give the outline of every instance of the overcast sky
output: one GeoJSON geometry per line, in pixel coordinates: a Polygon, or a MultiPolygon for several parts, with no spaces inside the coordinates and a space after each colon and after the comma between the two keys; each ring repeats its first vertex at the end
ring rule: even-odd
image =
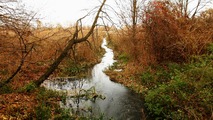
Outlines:
{"type": "MultiPolygon", "coordinates": [[[[82,17],[88,13],[88,11],[92,10],[95,7],[100,5],[101,4],[99,0],[22,0],[22,3],[25,4],[25,7],[30,10],[35,11],[41,19],[41,21],[45,23],[57,25],[58,23],[64,26],[69,25],[75,23],[76,20],[82,17]]],[[[112,5],[114,2],[114,0],[107,0],[107,4],[108,4],[112,5]]]]}
{"type": "MultiPolygon", "coordinates": [[[[39,18],[41,18],[41,21],[45,24],[51,24],[55,25],[60,24],[64,26],[68,26],[75,23],[75,21],[88,13],[88,11],[92,10],[95,7],[100,5],[102,0],[21,0],[22,2],[28,10],[31,10],[37,13],[39,18]]],[[[117,0],[107,0],[107,4],[115,8],[115,1],[117,0]]],[[[195,6],[197,0],[192,0],[192,5],[191,7],[195,6]]],[[[85,24],[88,24],[92,21],[89,21],[89,22],[85,24]]]]}

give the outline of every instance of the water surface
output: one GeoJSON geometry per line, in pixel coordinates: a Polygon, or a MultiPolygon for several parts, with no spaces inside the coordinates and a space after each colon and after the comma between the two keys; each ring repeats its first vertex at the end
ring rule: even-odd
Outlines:
{"type": "Polygon", "coordinates": [[[65,78],[63,79],[61,78],[53,80],[46,80],[43,84],[46,88],[61,91],[66,91],[68,95],[67,99],[66,100],[66,104],[61,103],[61,107],[70,108],[75,112],[78,114],[84,115],[91,114],[95,116],[99,116],[102,114],[104,115],[106,120],[107,119],[112,118],[116,120],[140,120],[142,116],[142,113],[143,103],[140,97],[136,94],[135,94],[127,88],[120,84],[111,81],[109,77],[103,71],[109,67],[112,66],[115,61],[113,58],[114,56],[113,51],[107,47],[107,43],[106,39],[103,39],[102,47],[106,52],[103,57],[101,62],[99,64],[95,65],[93,69],[92,70],[91,77],[86,78],[79,80],[72,78],[65,78]],[[96,99],[90,100],[84,98],[78,97],[76,98],[70,97],[68,97],[73,95],[74,94],[84,94],[81,89],[86,90],[95,90],[96,93],[102,97],[97,97],[96,99]]]}

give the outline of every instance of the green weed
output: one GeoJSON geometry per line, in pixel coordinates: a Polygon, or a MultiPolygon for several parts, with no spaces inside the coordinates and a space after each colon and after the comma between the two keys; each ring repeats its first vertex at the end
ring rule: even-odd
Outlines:
{"type": "Polygon", "coordinates": [[[213,54],[213,43],[211,43],[207,45],[207,53],[209,54],[213,54]]]}
{"type": "Polygon", "coordinates": [[[6,69],[1,69],[0,72],[1,75],[6,75],[10,72],[6,69]]]}
{"type": "Polygon", "coordinates": [[[57,111],[61,114],[56,115],[54,118],[54,120],[73,120],[77,119],[73,116],[71,114],[69,109],[61,109],[63,108],[59,109],[59,111],[57,111]]]}
{"type": "Polygon", "coordinates": [[[51,108],[48,106],[46,106],[48,105],[43,102],[39,104],[36,108],[36,119],[41,120],[47,120],[51,118],[51,108]]]}
{"type": "Polygon", "coordinates": [[[7,84],[8,85],[4,85],[4,86],[0,88],[0,94],[8,94],[13,92],[13,90],[11,86],[7,84]]]}
{"type": "Polygon", "coordinates": [[[64,66],[60,69],[62,69],[61,74],[63,76],[79,76],[84,77],[87,73],[87,71],[91,68],[92,64],[90,63],[82,63],[84,64],[77,63],[71,60],[66,60],[66,66],[64,66]]]}
{"type": "Polygon", "coordinates": [[[18,90],[20,92],[31,92],[35,90],[36,90],[36,86],[34,82],[31,82],[29,83],[23,87],[18,90]]]}
{"type": "Polygon", "coordinates": [[[212,60],[213,60],[211,55],[204,55],[200,56],[194,56],[191,62],[182,64],[183,65],[177,64],[168,64],[165,66],[161,66],[161,68],[157,67],[151,72],[144,72],[141,77],[142,84],[149,88],[145,96],[145,105],[150,114],[157,119],[204,119],[209,117],[212,113],[213,93],[213,66],[212,60]]]}
{"type": "Polygon", "coordinates": [[[46,101],[51,98],[56,98],[60,97],[59,93],[55,91],[51,90],[46,90],[46,89],[42,87],[41,89],[40,87],[37,95],[37,99],[40,101],[46,101]]]}
{"type": "Polygon", "coordinates": [[[123,64],[124,62],[124,64],[128,62],[130,59],[128,55],[124,53],[123,53],[118,56],[118,60],[122,61],[123,64]]]}

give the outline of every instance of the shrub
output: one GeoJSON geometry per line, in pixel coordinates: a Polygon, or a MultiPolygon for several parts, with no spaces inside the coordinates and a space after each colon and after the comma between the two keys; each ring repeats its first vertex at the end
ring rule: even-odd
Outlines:
{"type": "Polygon", "coordinates": [[[22,87],[20,91],[23,92],[31,92],[35,90],[36,88],[36,86],[34,82],[31,82],[29,83],[23,87],[22,87]]]}
{"type": "Polygon", "coordinates": [[[13,92],[13,90],[10,85],[4,85],[4,86],[0,88],[0,94],[8,94],[13,92]]]}
{"type": "Polygon", "coordinates": [[[119,55],[118,58],[118,59],[122,61],[122,63],[126,63],[125,64],[129,61],[129,58],[127,54],[123,53],[119,55]]]}
{"type": "MultiPolygon", "coordinates": [[[[151,74],[149,73],[145,73],[143,79],[148,78],[146,79],[154,78],[155,85],[154,87],[150,87],[148,91],[145,95],[145,105],[148,110],[155,118],[164,119],[207,119],[211,116],[212,112],[212,106],[213,88],[212,90],[213,82],[213,66],[211,54],[207,56],[198,56],[194,57],[193,61],[186,64],[181,65],[173,64],[168,64],[166,72],[164,74],[165,69],[163,68],[155,67],[156,71],[151,74]],[[161,82],[162,76],[166,76],[167,82],[161,82]]],[[[149,86],[150,84],[147,82],[154,82],[147,80],[145,85],[149,86]]]]}
{"type": "Polygon", "coordinates": [[[36,108],[36,119],[41,120],[47,120],[51,118],[51,108],[47,106],[44,102],[40,103],[36,108]]]}
{"type": "Polygon", "coordinates": [[[171,2],[167,1],[153,1],[155,2],[150,2],[150,4],[148,5],[144,19],[144,23],[143,23],[145,31],[146,38],[151,51],[152,52],[150,53],[155,55],[158,62],[169,61],[178,62],[182,62],[188,60],[188,58],[192,55],[198,55],[202,54],[205,50],[207,45],[213,41],[212,37],[208,37],[213,35],[211,34],[213,33],[207,32],[213,30],[213,28],[207,26],[213,26],[206,22],[205,22],[204,18],[199,17],[194,19],[186,17],[180,15],[182,11],[178,11],[178,6],[171,2]]]}
{"type": "Polygon", "coordinates": [[[55,120],[75,120],[75,117],[71,116],[70,111],[69,109],[61,109],[59,110],[60,114],[55,116],[54,119],[55,120]]]}

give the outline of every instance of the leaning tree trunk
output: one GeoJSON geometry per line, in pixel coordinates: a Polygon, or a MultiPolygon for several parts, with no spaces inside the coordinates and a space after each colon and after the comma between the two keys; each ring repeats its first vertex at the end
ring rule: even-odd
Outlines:
{"type": "MultiPolygon", "coordinates": [[[[86,35],[87,36],[81,37],[83,38],[78,39],[78,33],[79,31],[77,27],[78,27],[77,25],[75,33],[73,36],[71,40],[69,40],[68,44],[65,48],[60,55],[47,70],[36,82],[35,80],[35,84],[38,86],[43,83],[43,81],[47,79],[55,70],[64,58],[68,55],[69,51],[72,47],[75,44],[80,43],[86,41],[87,41],[87,40],[93,32],[99,17],[99,16],[106,1],[107,0],[103,0],[103,1],[99,9],[93,22],[92,26],[90,30],[86,35]]],[[[78,21],[77,22],[78,24],[78,21]]]]}

